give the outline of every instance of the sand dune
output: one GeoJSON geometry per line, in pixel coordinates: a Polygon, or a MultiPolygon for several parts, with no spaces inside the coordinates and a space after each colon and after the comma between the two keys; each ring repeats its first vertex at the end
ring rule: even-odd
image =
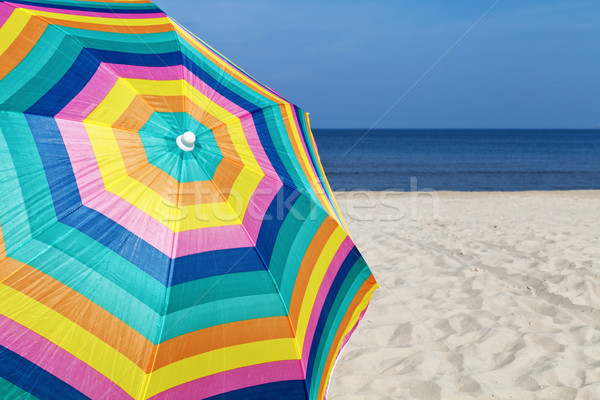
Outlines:
{"type": "Polygon", "coordinates": [[[600,191],[571,191],[567,192],[532,192],[476,193],[440,192],[429,194],[374,192],[336,193],[337,198],[354,239],[371,267],[382,288],[375,293],[371,306],[336,366],[328,395],[328,400],[380,399],[600,399],[600,191]]]}

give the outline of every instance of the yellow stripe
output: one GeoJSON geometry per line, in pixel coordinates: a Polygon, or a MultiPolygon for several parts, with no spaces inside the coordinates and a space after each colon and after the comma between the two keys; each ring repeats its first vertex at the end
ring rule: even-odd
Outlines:
{"type": "Polygon", "coordinates": [[[305,338],[309,321],[317,295],[326,273],[331,262],[337,251],[347,236],[343,229],[340,225],[335,230],[327,242],[320,255],[310,276],[306,291],[303,297],[296,332],[300,349],[300,354],[302,354],[305,338]]]}
{"type": "Polygon", "coordinates": [[[19,292],[3,284],[0,284],[0,314],[5,316],[52,342],[99,372],[115,383],[134,398],[139,394],[140,385],[144,380],[149,381],[146,398],[189,381],[225,371],[257,364],[286,360],[298,360],[293,338],[275,339],[232,346],[189,357],[164,367],[148,375],[130,360],[119,352],[89,332],[50,308],[19,292]]]}
{"type": "MultiPolygon", "coordinates": [[[[332,204],[337,213],[332,215],[341,225],[343,225],[347,233],[351,237],[349,230],[343,218],[338,204],[330,185],[327,177],[324,170],[318,152],[316,155],[317,165],[314,167],[319,168],[324,181],[325,190],[330,194],[332,204]]],[[[308,132],[310,136],[311,140],[311,145],[314,145],[315,142],[313,132],[312,134],[310,119],[308,113],[305,113],[305,118],[308,132]]],[[[329,202],[329,198],[327,201],[329,202]]]]}
{"type": "Polygon", "coordinates": [[[228,347],[187,358],[153,372],[150,376],[148,388],[143,398],[147,399],[170,388],[207,376],[221,372],[258,364],[287,360],[298,360],[293,337],[249,343],[228,347]]]}
{"type": "MultiPolygon", "coordinates": [[[[231,201],[236,201],[235,205],[227,204],[216,198],[214,203],[210,203],[179,207],[171,201],[134,179],[128,176],[117,141],[109,124],[113,124],[122,114],[136,95],[137,90],[143,95],[151,95],[157,93],[165,95],[181,95],[182,90],[181,81],[158,82],[154,81],[119,79],[106,97],[89,115],[84,122],[92,146],[97,159],[99,168],[104,184],[108,191],[120,197],[175,232],[218,226],[238,224],[244,217],[251,197],[264,175],[254,157],[245,157],[252,171],[247,168],[242,169],[231,189],[231,201]]],[[[243,142],[244,136],[239,132],[231,138],[236,141],[239,149],[247,154],[251,152],[247,144],[243,142]]],[[[237,128],[241,130],[241,124],[236,117],[220,107],[219,114],[210,114],[217,118],[227,118],[239,124],[237,128]]]]}
{"type": "Polygon", "coordinates": [[[141,369],[125,356],[89,332],[62,315],[29,297],[3,284],[0,284],[0,314],[5,316],[52,342],[98,371],[131,395],[137,392],[139,385],[145,374],[141,369]]]}
{"type": "Polygon", "coordinates": [[[288,119],[289,123],[292,128],[292,132],[288,132],[288,136],[290,137],[290,141],[294,140],[295,146],[293,146],[298,161],[303,168],[304,173],[311,186],[325,209],[330,214],[335,215],[334,211],[322,190],[318,182],[318,177],[314,174],[301,140],[301,134],[298,130],[293,112],[289,103],[286,103],[284,107],[287,115],[283,117],[288,119]]]}
{"type": "MultiPolygon", "coordinates": [[[[265,89],[247,75],[241,73],[230,65],[217,56],[218,55],[229,61],[229,60],[214,49],[200,41],[181,28],[178,24],[174,22],[175,31],[194,47],[204,49],[202,54],[212,61],[213,63],[235,79],[242,83],[262,96],[266,99],[280,105],[284,105],[291,113],[290,103],[274,93],[265,89]]],[[[308,169],[308,178],[311,185],[315,191],[322,205],[331,215],[335,217],[335,213],[327,197],[319,187],[318,180],[318,176],[313,175],[311,165],[306,163],[306,156],[300,143],[300,155],[308,169]]],[[[294,122],[290,119],[291,124],[294,126],[295,134],[294,140],[298,143],[299,137],[294,122]]]]}
{"type": "Polygon", "coordinates": [[[137,92],[142,95],[181,96],[185,96],[208,114],[227,126],[230,137],[235,147],[235,151],[239,154],[243,164],[262,175],[264,175],[249,146],[244,133],[240,119],[213,101],[194,87],[184,80],[161,81],[134,79],[124,79],[137,92]]]}
{"type": "Polygon", "coordinates": [[[268,100],[278,104],[286,104],[289,103],[281,97],[265,89],[253,80],[246,72],[242,73],[223,60],[224,59],[234,64],[228,59],[212,47],[202,42],[181,28],[177,23],[172,21],[176,31],[180,36],[190,44],[197,49],[200,47],[205,50],[201,53],[217,66],[229,75],[246,86],[260,94],[268,100]]]}
{"type": "Polygon", "coordinates": [[[239,223],[246,211],[250,197],[260,182],[261,178],[243,168],[231,189],[234,198],[243,200],[243,206],[234,211],[229,204],[222,201],[215,203],[206,203],[187,206],[178,206],[171,201],[128,175],[118,145],[111,128],[92,124],[84,124],[88,134],[97,159],[98,165],[106,190],[120,197],[175,232],[215,226],[223,226],[239,223]]]}
{"type": "Polygon", "coordinates": [[[22,12],[21,9],[16,9],[18,10],[14,11],[5,23],[0,29],[0,56],[4,53],[16,39],[21,33],[32,16],[26,12],[22,12]]]}
{"type": "Polygon", "coordinates": [[[125,79],[119,78],[110,91],[104,98],[84,120],[83,123],[92,123],[97,125],[112,126],[121,116],[138,94],[126,83],[125,79]]]}
{"type": "Polygon", "coordinates": [[[169,24],[171,23],[170,19],[166,17],[154,18],[143,18],[145,19],[131,18],[124,19],[109,17],[93,17],[89,16],[73,15],[43,11],[33,10],[27,10],[34,15],[52,19],[57,19],[61,20],[92,24],[99,24],[119,26],[144,26],[169,24]]]}
{"type": "MultiPolygon", "coordinates": [[[[350,320],[348,325],[345,329],[337,346],[334,353],[334,360],[339,354],[340,350],[345,338],[351,330],[358,322],[360,318],[361,313],[366,309],[374,291],[379,287],[376,283],[367,293],[357,307],[354,312],[350,320]]],[[[333,361],[319,383],[325,381],[323,382],[328,382],[334,367],[335,367],[335,361],[333,361]]],[[[318,399],[324,399],[324,396],[327,389],[327,385],[323,385],[323,392],[318,394],[318,399]]]]}

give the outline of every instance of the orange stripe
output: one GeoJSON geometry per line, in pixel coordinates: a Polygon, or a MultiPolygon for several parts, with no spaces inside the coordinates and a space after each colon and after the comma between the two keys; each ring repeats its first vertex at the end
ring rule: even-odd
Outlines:
{"type": "Polygon", "coordinates": [[[371,275],[361,286],[346,312],[332,343],[323,371],[326,375],[321,377],[318,394],[318,398],[320,399],[324,398],[324,392],[326,388],[325,384],[328,380],[331,371],[332,365],[339,353],[337,350],[341,341],[344,339],[343,335],[348,327],[351,318],[355,311],[371,288],[377,284],[373,275],[371,275]]]}
{"type": "Polygon", "coordinates": [[[240,321],[211,327],[182,336],[171,339],[160,345],[152,372],[165,366],[185,358],[222,348],[253,342],[282,338],[292,338],[293,336],[286,316],[279,316],[257,319],[240,321]]]}
{"type": "Polygon", "coordinates": [[[6,256],[6,251],[3,233],[0,226],[0,283],[6,278],[11,275],[20,268],[24,265],[24,264],[6,256]]]}
{"type": "Polygon", "coordinates": [[[154,111],[142,98],[140,95],[136,95],[132,101],[126,109],[112,126],[115,128],[137,132],[143,127],[152,115],[154,111]]]}
{"type": "Polygon", "coordinates": [[[302,260],[296,280],[289,309],[290,319],[295,330],[297,326],[300,311],[303,300],[312,272],[319,257],[330,236],[339,225],[333,218],[328,216],[321,225],[312,240],[302,260]]]}
{"type": "Polygon", "coordinates": [[[152,368],[157,369],[186,358],[209,351],[240,344],[279,338],[289,338],[293,336],[286,316],[249,320],[220,325],[182,335],[155,346],[143,336],[122,321],[74,290],[36,269],[11,258],[6,258],[0,262],[0,280],[6,285],[49,307],[88,331],[114,348],[148,373],[152,368]]]}
{"type": "Polygon", "coordinates": [[[0,57],[0,80],[10,73],[25,57],[36,44],[40,37],[41,37],[47,26],[45,22],[36,18],[30,18],[30,19],[19,36],[15,40],[0,57]]]}
{"type": "Polygon", "coordinates": [[[223,155],[236,162],[243,163],[236,150],[229,133],[227,126],[220,120],[208,113],[186,97],[182,96],[169,96],[147,95],[142,98],[158,112],[184,112],[189,114],[200,123],[213,131],[213,135],[223,155]]]}
{"type": "Polygon", "coordinates": [[[252,78],[234,68],[218,56],[214,50],[208,48],[197,40],[189,41],[187,35],[182,34],[181,28],[174,24],[175,30],[179,32],[181,37],[198,51],[234,78],[265,97],[280,105],[282,115],[286,125],[286,129],[290,143],[294,151],[296,158],[304,173],[308,178],[309,183],[317,195],[325,210],[332,210],[331,205],[320,195],[322,192],[317,183],[319,178],[313,174],[311,168],[306,162],[302,162],[301,152],[305,154],[304,149],[299,147],[295,144],[293,130],[290,124],[294,124],[292,115],[287,115],[287,111],[284,106],[286,104],[291,104],[280,97],[265,89],[252,78]]]}
{"type": "Polygon", "coordinates": [[[143,367],[152,350],[153,344],[128,325],[74,290],[25,263],[22,268],[15,272],[2,283],[16,290],[47,306],[88,331],[114,348],[138,366],[143,367]]]}
{"type": "MultiPolygon", "coordinates": [[[[128,175],[146,186],[160,195],[165,199],[181,206],[187,206],[199,204],[220,203],[222,199],[220,193],[214,186],[221,188],[217,183],[224,184],[233,183],[243,168],[242,166],[222,163],[218,165],[213,178],[214,184],[209,181],[200,181],[179,183],[178,180],[148,161],[140,136],[135,133],[113,129],[128,175]]],[[[226,185],[223,190],[230,189],[226,185]]]]}

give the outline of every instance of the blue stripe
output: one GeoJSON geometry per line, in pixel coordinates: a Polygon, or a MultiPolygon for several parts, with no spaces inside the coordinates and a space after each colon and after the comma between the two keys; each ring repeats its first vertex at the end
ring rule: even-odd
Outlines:
{"type": "Polygon", "coordinates": [[[292,380],[290,381],[282,381],[259,385],[237,390],[206,398],[205,400],[257,400],[274,399],[297,400],[308,400],[303,380],[292,380]]]}
{"type": "MultiPolygon", "coordinates": [[[[56,214],[61,222],[76,229],[97,241],[138,267],[164,285],[168,286],[206,277],[228,273],[252,271],[260,270],[265,268],[258,254],[251,248],[237,248],[200,253],[177,258],[174,262],[173,278],[170,283],[168,274],[170,258],[128,230],[102,214],[81,204],[81,200],[66,148],[62,140],[58,126],[53,118],[35,115],[26,115],[27,121],[34,135],[50,188],[56,214]]],[[[270,226],[268,235],[277,233],[282,222],[277,219],[277,195],[269,208],[272,214],[273,223],[262,224],[270,226]]],[[[272,250],[276,236],[262,239],[263,247],[272,250]]],[[[293,196],[293,191],[285,187],[288,193],[286,204],[290,201],[288,197],[293,196]]],[[[285,215],[290,210],[286,206],[285,215]]]]}
{"type": "MultiPolygon", "coordinates": [[[[91,399],[61,380],[28,360],[0,345],[0,377],[36,397],[40,400],[80,400],[91,399]]],[[[9,394],[3,393],[2,400],[10,400],[9,394]]]]}
{"type": "Polygon", "coordinates": [[[205,252],[177,258],[174,262],[172,283],[171,281],[170,285],[175,285],[198,279],[219,275],[242,272],[264,270],[265,267],[255,250],[251,247],[245,247],[205,252]]]}
{"type": "Polygon", "coordinates": [[[61,137],[60,132],[55,119],[50,117],[30,114],[25,114],[25,117],[36,143],[46,176],[57,218],[59,219],[70,213],[82,203],[78,188],[75,182],[75,177],[72,168],[71,162],[61,137]]]}
{"type": "Polygon", "coordinates": [[[282,225],[286,217],[294,205],[296,201],[300,196],[300,192],[296,190],[284,185],[279,191],[271,203],[265,214],[256,243],[256,248],[263,258],[268,266],[269,265],[277,238],[282,225]]]}
{"type": "Polygon", "coordinates": [[[310,387],[316,357],[320,342],[324,332],[324,328],[327,321],[336,298],[350,271],[360,257],[357,249],[354,246],[340,267],[332,284],[321,311],[312,342],[308,361],[306,378],[308,387],[310,387]]]}
{"type": "Polygon", "coordinates": [[[25,112],[29,113],[50,116],[54,116],[60,112],[74,97],[80,93],[93,76],[100,65],[100,60],[88,51],[82,50],[77,58],[62,78],[40,99],[25,112]]]}
{"type": "Polygon", "coordinates": [[[11,3],[43,7],[79,11],[97,12],[114,14],[112,13],[135,14],[141,13],[140,14],[162,13],[164,12],[153,4],[150,4],[156,8],[128,8],[124,9],[118,8],[112,8],[107,4],[105,8],[75,6],[37,2],[21,0],[10,0],[11,3]]]}
{"type": "Polygon", "coordinates": [[[182,53],[178,51],[174,52],[155,54],[157,53],[144,54],[146,53],[136,53],[120,52],[107,50],[89,49],[89,51],[105,63],[128,65],[153,67],[176,66],[182,64],[182,53]]]}
{"type": "MultiPolygon", "coordinates": [[[[153,67],[174,66],[183,65],[211,88],[252,115],[259,139],[264,150],[281,181],[293,187],[295,186],[280,157],[273,143],[264,114],[262,109],[239,95],[228,88],[196,64],[184,54],[178,51],[174,52],[155,54],[131,53],[106,50],[87,49],[90,54],[107,63],[153,67]]],[[[67,98],[69,94],[74,97],[75,91],[67,85],[61,85],[62,92],[58,87],[55,94],[67,98]]],[[[53,114],[38,112],[45,115],[55,115],[57,111],[53,114]]],[[[60,107],[59,111],[64,107],[65,103],[60,107]]],[[[52,104],[50,97],[47,102],[52,104]]]]}
{"type": "MultiPolygon", "coordinates": [[[[84,233],[117,253],[165,285],[179,284],[190,280],[226,273],[259,270],[264,267],[256,251],[247,252],[246,248],[225,250],[192,255],[176,259],[172,281],[169,282],[168,271],[169,257],[126,229],[100,213],[81,205],[81,200],[68,154],[62,141],[62,137],[54,119],[36,115],[27,115],[27,120],[34,135],[46,173],[57,217],[64,223],[84,233]]],[[[251,112],[264,147],[272,163],[283,181],[292,182],[274,148],[262,110],[226,88],[184,56],[184,62],[194,73],[227,98],[251,112]]],[[[297,190],[284,185],[269,207],[257,241],[257,249],[268,265],[276,239],[284,219],[300,194],[297,190]]],[[[109,51],[93,52],[104,61],[124,63],[137,62],[142,65],[159,66],[169,63],[175,63],[183,55],[178,52],[155,55],[136,55],[109,51]]],[[[62,109],[61,105],[52,110],[51,98],[65,99],[74,90],[63,83],[55,86],[53,97],[44,96],[32,109],[52,115],[62,109]]],[[[80,62],[88,62],[90,59],[84,57],[80,62]]],[[[80,79],[79,84],[85,80],[80,79]]]]}

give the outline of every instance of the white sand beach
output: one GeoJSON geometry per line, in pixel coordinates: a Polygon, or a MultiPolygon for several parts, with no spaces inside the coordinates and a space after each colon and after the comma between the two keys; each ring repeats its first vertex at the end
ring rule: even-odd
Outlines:
{"type": "Polygon", "coordinates": [[[443,192],[431,193],[355,192],[335,193],[354,239],[381,285],[361,323],[338,361],[329,390],[328,400],[389,399],[561,399],[600,399],[600,191],[568,191],[564,192],[443,192]]]}

